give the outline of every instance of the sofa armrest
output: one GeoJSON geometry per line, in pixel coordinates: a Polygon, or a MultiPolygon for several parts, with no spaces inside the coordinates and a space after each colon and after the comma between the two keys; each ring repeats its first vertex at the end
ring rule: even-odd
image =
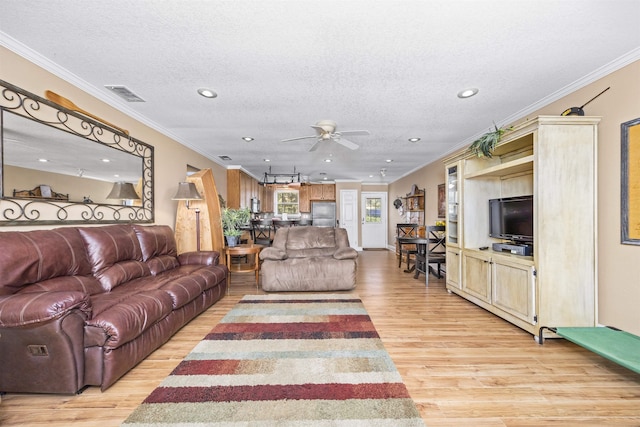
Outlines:
{"type": "Polygon", "coordinates": [[[77,291],[55,291],[53,292],[43,292],[23,293],[4,296],[0,297],[0,327],[8,328],[43,323],[62,316],[67,313],[74,310],[79,310],[85,318],[89,318],[91,311],[91,306],[89,295],[85,293],[77,291]]]}
{"type": "Polygon", "coordinates": [[[272,247],[267,247],[261,251],[259,256],[261,260],[270,260],[279,261],[287,259],[287,253],[283,250],[278,248],[272,247]]]}
{"type": "Polygon", "coordinates": [[[354,259],[358,256],[357,252],[354,248],[348,247],[342,247],[337,249],[333,255],[334,258],[339,260],[346,259],[354,259]]]}
{"type": "Polygon", "coordinates": [[[194,251],[192,252],[186,252],[179,255],[178,258],[180,265],[218,265],[220,256],[219,252],[215,251],[194,251]]]}

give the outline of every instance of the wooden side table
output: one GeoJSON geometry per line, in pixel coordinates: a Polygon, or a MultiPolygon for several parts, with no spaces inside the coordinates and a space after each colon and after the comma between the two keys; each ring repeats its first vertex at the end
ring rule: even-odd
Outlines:
{"type": "Polygon", "coordinates": [[[259,258],[259,253],[264,247],[263,245],[253,244],[242,244],[232,247],[225,247],[224,250],[226,257],[226,264],[230,272],[229,277],[229,284],[227,291],[229,290],[231,283],[231,273],[240,273],[255,272],[256,285],[257,289],[259,285],[259,269],[260,265],[259,258]],[[247,263],[243,264],[231,264],[232,257],[241,256],[245,255],[254,255],[251,257],[247,256],[247,263]],[[252,257],[252,262],[249,262],[252,257]]]}

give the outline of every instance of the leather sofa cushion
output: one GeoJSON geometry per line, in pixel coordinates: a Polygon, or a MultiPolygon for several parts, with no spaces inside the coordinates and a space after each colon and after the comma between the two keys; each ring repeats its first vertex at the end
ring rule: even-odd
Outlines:
{"type": "Polygon", "coordinates": [[[93,274],[99,280],[103,288],[107,291],[111,290],[122,284],[138,278],[150,275],[150,271],[149,266],[141,261],[133,260],[125,260],[117,263],[111,266],[105,268],[93,274]]]}
{"type": "Polygon", "coordinates": [[[162,225],[143,226],[134,224],[133,228],[139,240],[143,258],[149,267],[151,274],[156,275],[165,271],[170,270],[179,266],[177,258],[177,248],[172,229],[168,226],[162,225]]]}
{"type": "Polygon", "coordinates": [[[61,228],[53,230],[40,230],[24,232],[0,232],[0,246],[11,250],[0,250],[0,295],[6,295],[13,294],[23,286],[60,276],[87,275],[91,273],[91,268],[85,251],[83,239],[75,228],[61,228]]]}
{"type": "Polygon", "coordinates": [[[175,257],[177,256],[177,250],[176,243],[174,238],[173,231],[169,226],[163,225],[143,226],[134,224],[133,228],[139,240],[144,262],[152,258],[158,256],[167,255],[175,257]]]}
{"type": "Polygon", "coordinates": [[[85,242],[86,247],[93,274],[101,283],[106,292],[127,281],[150,274],[148,266],[142,262],[142,253],[138,239],[134,230],[130,225],[113,225],[100,227],[83,227],[78,229],[85,242]]]}
{"type": "Polygon", "coordinates": [[[92,298],[94,313],[93,317],[86,321],[87,325],[102,328],[106,337],[105,347],[116,348],[136,338],[153,325],[171,313],[172,309],[172,302],[169,293],[155,289],[140,290],[135,281],[117,288],[111,292],[97,295],[92,298]]]}
{"type": "Polygon", "coordinates": [[[176,257],[168,255],[162,255],[151,258],[147,261],[147,265],[149,268],[151,274],[155,276],[156,275],[175,268],[179,267],[180,263],[176,257]]]}
{"type": "Polygon", "coordinates": [[[0,299],[0,326],[7,328],[41,323],[59,317],[73,309],[78,309],[88,317],[91,310],[91,304],[87,293],[68,291],[52,292],[22,293],[4,297],[0,299]]]}
{"type": "Polygon", "coordinates": [[[216,286],[226,277],[226,268],[217,267],[211,268],[204,267],[201,265],[189,265],[182,266],[155,277],[164,283],[158,288],[169,294],[173,301],[173,308],[175,309],[183,306],[190,302],[207,290],[216,286]]]}
{"type": "Polygon", "coordinates": [[[91,295],[103,292],[104,291],[99,281],[92,276],[64,276],[42,281],[21,289],[18,293],[24,293],[41,292],[45,291],[49,292],[62,291],[71,291],[82,292],[91,295]]]}

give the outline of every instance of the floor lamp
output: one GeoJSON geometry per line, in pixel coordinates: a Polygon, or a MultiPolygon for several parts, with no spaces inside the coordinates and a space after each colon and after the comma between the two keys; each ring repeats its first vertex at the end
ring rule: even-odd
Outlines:
{"type": "MultiPolygon", "coordinates": [[[[186,205],[186,209],[190,209],[189,204],[191,200],[202,200],[201,196],[198,192],[194,183],[190,182],[180,182],[178,185],[178,189],[175,195],[171,200],[184,200],[186,205]]],[[[196,223],[196,239],[197,251],[200,251],[200,209],[195,207],[196,223]]]]}

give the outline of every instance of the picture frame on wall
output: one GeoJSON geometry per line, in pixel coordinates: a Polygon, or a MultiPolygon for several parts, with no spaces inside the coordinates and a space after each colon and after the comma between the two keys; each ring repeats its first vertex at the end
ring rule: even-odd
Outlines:
{"type": "Polygon", "coordinates": [[[621,244],[640,245],[640,117],[621,124],[621,244]]]}
{"type": "Polygon", "coordinates": [[[438,197],[437,203],[438,209],[438,218],[445,218],[446,212],[446,201],[445,184],[443,183],[438,185],[437,197],[438,197]]]}

